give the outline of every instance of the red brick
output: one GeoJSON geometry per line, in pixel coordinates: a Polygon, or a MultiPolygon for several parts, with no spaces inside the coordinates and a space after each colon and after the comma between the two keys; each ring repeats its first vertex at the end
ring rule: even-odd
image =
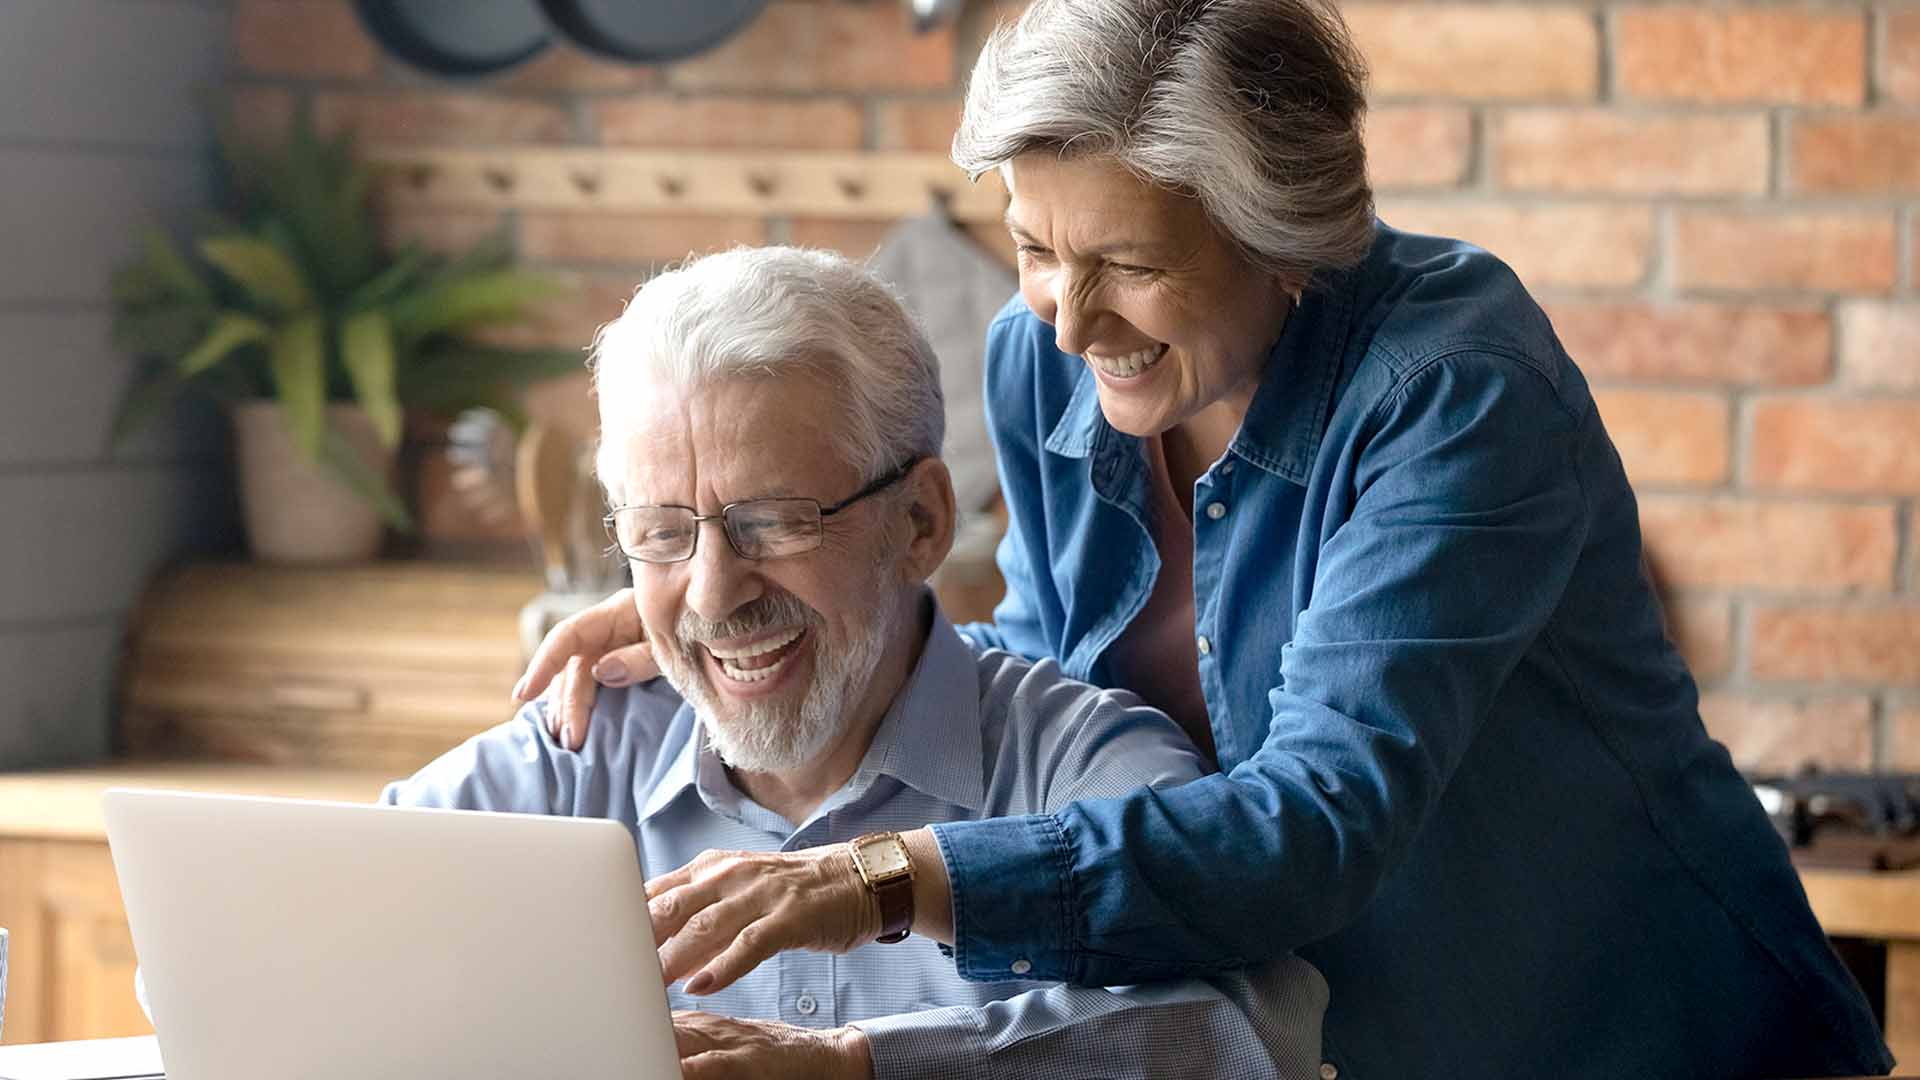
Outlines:
{"type": "Polygon", "coordinates": [[[296,99],[293,93],[281,87],[250,85],[234,87],[226,93],[222,120],[237,137],[250,142],[270,142],[283,138],[290,129],[296,110],[296,99]]]}
{"type": "Polygon", "coordinates": [[[825,218],[794,218],[790,223],[789,235],[791,242],[801,245],[835,250],[851,258],[864,259],[873,253],[887,234],[898,225],[898,221],[871,221],[825,218]]]}
{"type": "Polygon", "coordinates": [[[1477,99],[1594,100],[1599,90],[1598,32],[1590,12],[1572,6],[1359,3],[1346,6],[1342,11],[1370,65],[1373,93],[1384,98],[1449,97],[1477,99]]]}
{"type": "Polygon", "coordinates": [[[657,261],[670,261],[740,245],[762,244],[767,241],[766,225],[761,218],[603,213],[534,212],[523,214],[520,223],[520,253],[535,260],[608,262],[641,264],[657,261]]]}
{"type": "Polygon", "coordinates": [[[1811,764],[1825,770],[1866,770],[1872,766],[1873,740],[1871,700],[1864,696],[1825,697],[1778,700],[1722,692],[1703,695],[1699,711],[1710,736],[1726,745],[1737,767],[1749,772],[1794,773],[1811,764]]]}
{"type": "Polygon", "coordinates": [[[1891,507],[1706,497],[1652,495],[1640,499],[1642,529],[1648,551],[1655,552],[1664,582],[1673,587],[1793,589],[1891,589],[1897,546],[1895,513],[1891,507]]]}
{"type": "Polygon", "coordinates": [[[825,90],[883,91],[949,89],[955,80],[954,34],[950,28],[916,35],[896,4],[828,5],[775,1],[741,33],[713,51],[671,67],[668,72],[669,84],[682,89],[779,89],[813,92],[825,90]]]}
{"type": "Polygon", "coordinates": [[[1462,183],[1468,172],[1472,147],[1472,125],[1469,110],[1455,106],[1386,106],[1371,110],[1366,120],[1365,136],[1371,181],[1377,189],[1451,187],[1462,183]]]}
{"type": "Polygon", "coordinates": [[[1545,305],[1563,344],[1582,369],[1592,377],[1694,383],[1801,385],[1823,382],[1829,373],[1832,336],[1830,317],[1821,310],[1728,304],[1563,301],[1545,305]]]}
{"type": "Polygon", "coordinates": [[[1867,493],[1920,494],[1920,453],[1915,452],[1920,436],[1920,399],[1892,400],[1849,400],[1806,398],[1765,398],[1755,401],[1746,481],[1753,486],[1812,491],[1867,493]]]}
{"type": "Polygon", "coordinates": [[[606,100],[595,107],[602,142],[613,145],[731,149],[857,149],[862,143],[863,116],[852,101],[827,99],[801,101],[736,97],[715,98],[656,95],[644,97],[606,100]]]}
{"type": "Polygon", "coordinates": [[[652,65],[625,63],[599,59],[562,41],[556,41],[539,55],[500,77],[493,85],[512,90],[578,92],[584,93],[637,91],[657,88],[665,82],[662,69],[652,65]]]}
{"type": "Polygon", "coordinates": [[[1675,284],[1682,288],[1801,289],[1884,293],[1892,288],[1899,277],[1895,221],[1891,212],[1842,210],[1763,213],[1680,210],[1675,215],[1672,258],[1675,284]]]}
{"type": "Polygon", "coordinates": [[[360,25],[348,0],[238,0],[231,19],[232,48],[243,67],[261,74],[296,77],[353,79],[373,77],[378,67],[378,48],[360,25]]]}
{"type": "Polygon", "coordinates": [[[1880,74],[1879,87],[1888,100],[1905,103],[1920,103],[1920,8],[1891,9],[1886,16],[1886,35],[1881,49],[1883,67],[1880,74]]]}
{"type": "Polygon", "coordinates": [[[1856,606],[1757,604],[1750,613],[1751,669],[1756,680],[1781,680],[1886,683],[1920,686],[1920,605],[1908,602],[1856,606]]]}
{"type": "Polygon", "coordinates": [[[1920,502],[1909,508],[1905,533],[1908,552],[1908,580],[1906,584],[1906,591],[1920,593],[1920,502]]]}
{"type": "Polygon", "coordinates": [[[1769,165],[1768,120],[1762,115],[1640,114],[1597,109],[1525,109],[1506,112],[1492,120],[1493,157],[1499,186],[1515,190],[1566,193],[1640,194],[1761,194],[1767,190],[1769,165]]]}
{"type": "Polygon", "coordinates": [[[878,103],[873,110],[873,148],[881,150],[918,151],[947,154],[961,116],[962,103],[957,97],[923,100],[891,100],[878,103]]]}
{"type": "Polygon", "coordinates": [[[1627,389],[1595,390],[1594,398],[1634,485],[1714,485],[1727,479],[1729,468],[1730,405],[1721,394],[1627,389]]]}
{"type": "Polygon", "coordinates": [[[384,209],[381,215],[381,231],[390,248],[398,248],[409,242],[417,242],[428,250],[451,254],[465,252],[481,242],[500,234],[507,223],[503,216],[495,212],[467,210],[436,210],[410,207],[405,209],[384,209]]]}
{"type": "Polygon", "coordinates": [[[1733,642],[1731,602],[1718,598],[1663,598],[1667,619],[1667,635],[1675,644],[1697,681],[1710,682],[1726,677],[1732,671],[1733,642]]]}
{"type": "Polygon", "coordinates": [[[1646,100],[1722,103],[1733,102],[1844,105],[1864,102],[1866,78],[1866,17],[1863,11],[1785,7],[1762,10],[1691,7],[1646,7],[1618,11],[1614,21],[1615,67],[1622,96],[1646,100]]]}
{"type": "Polygon", "coordinates": [[[564,287],[559,292],[538,304],[525,320],[511,325],[490,328],[476,335],[480,340],[492,344],[521,347],[579,348],[583,357],[599,326],[618,316],[647,274],[641,268],[623,273],[589,274],[555,274],[564,287]]]}
{"type": "Polygon", "coordinates": [[[588,353],[584,345],[581,349],[583,370],[577,374],[543,381],[529,388],[523,397],[529,418],[557,427],[579,438],[597,435],[599,423],[597,398],[593,395],[589,377],[584,368],[588,353]]]}
{"type": "Polygon", "coordinates": [[[1792,191],[1825,194],[1920,194],[1920,113],[1874,113],[1850,115],[1811,115],[1793,118],[1789,134],[1790,164],[1788,183],[1792,191]]]}
{"type": "Polygon", "coordinates": [[[1920,302],[1882,302],[1852,301],[1838,306],[1841,381],[1856,387],[1920,392],[1920,302]]]}
{"type": "Polygon", "coordinates": [[[324,131],[351,129],[367,141],[502,142],[561,142],[571,139],[573,124],[568,110],[552,102],[485,95],[472,92],[424,92],[321,93],[314,106],[315,121],[324,131]]]}
{"type": "Polygon", "coordinates": [[[1903,701],[1891,704],[1886,721],[1886,758],[1880,765],[1885,771],[1920,772],[1920,701],[1903,701]]]}
{"type": "Polygon", "coordinates": [[[1623,287],[1640,283],[1646,276],[1651,250],[1653,228],[1651,211],[1643,207],[1586,205],[1525,206],[1403,199],[1381,199],[1382,217],[1400,229],[1458,238],[1482,246],[1507,262],[1530,287],[1557,286],[1623,287]]]}

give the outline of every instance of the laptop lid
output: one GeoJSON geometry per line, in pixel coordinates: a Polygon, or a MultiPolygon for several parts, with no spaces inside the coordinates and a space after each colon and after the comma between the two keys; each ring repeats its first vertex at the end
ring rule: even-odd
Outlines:
{"type": "Polygon", "coordinates": [[[634,840],[625,826],[613,821],[115,789],[102,799],[111,849],[168,1072],[192,1080],[337,1078],[419,1080],[530,1076],[679,1078],[678,1058],[634,840]]]}

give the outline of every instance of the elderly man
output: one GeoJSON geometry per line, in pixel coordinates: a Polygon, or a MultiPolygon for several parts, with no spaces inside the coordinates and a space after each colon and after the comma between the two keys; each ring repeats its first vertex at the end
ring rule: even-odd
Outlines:
{"type": "MultiPolygon", "coordinates": [[[[1016,981],[966,982],[932,941],[904,932],[914,924],[915,878],[942,872],[939,858],[916,858],[894,831],[940,822],[1047,811],[1070,801],[1198,778],[1205,766],[1176,725],[1130,696],[1066,680],[1055,666],[969,645],[940,614],[924,581],[948,553],[956,513],[949,476],[938,456],[944,424],[935,357],[889,292],[859,267],[826,253],[767,247],[710,256],[651,280],[595,344],[595,370],[604,430],[598,470],[615,508],[609,522],[634,571],[636,615],[669,682],[602,694],[584,746],[576,755],[547,732],[541,703],[386,790],[388,803],[606,817],[629,823],[655,879],[650,895],[738,872],[792,874],[791,887],[868,889],[868,922],[835,929],[842,955],[788,951],[705,997],[726,955],[672,995],[678,1029],[686,1076],[1317,1076],[1325,982],[1299,959],[1207,980],[1104,990],[1016,981]],[[859,875],[815,879],[817,859],[785,859],[781,853],[840,844],[859,875]]],[[[670,936],[683,916],[654,902],[666,970],[687,967],[670,936]]],[[[700,918],[727,918],[724,903],[700,918]]]]}

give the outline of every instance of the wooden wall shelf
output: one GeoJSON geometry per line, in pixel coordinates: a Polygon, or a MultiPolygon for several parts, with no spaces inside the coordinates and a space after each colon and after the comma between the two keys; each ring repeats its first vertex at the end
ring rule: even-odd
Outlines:
{"type": "Polygon", "coordinates": [[[368,159],[380,166],[380,191],[390,206],[431,208],[596,210],[727,215],[783,215],[878,220],[912,216],[938,206],[957,222],[999,222],[1008,199],[997,173],[973,183],[943,155],[922,153],[642,151],[566,147],[446,148],[377,144],[365,148],[368,159]]]}

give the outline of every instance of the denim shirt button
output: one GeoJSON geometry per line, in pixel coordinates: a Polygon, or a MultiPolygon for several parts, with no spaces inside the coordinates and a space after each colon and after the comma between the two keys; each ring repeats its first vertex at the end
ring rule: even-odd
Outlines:
{"type": "Polygon", "coordinates": [[[1207,517],[1212,520],[1218,520],[1224,517],[1227,512],[1227,508],[1224,503],[1216,501],[1208,505],[1206,509],[1207,517]]]}
{"type": "Polygon", "coordinates": [[[1205,635],[1199,635],[1196,640],[1196,647],[1199,654],[1203,656],[1209,655],[1212,650],[1212,644],[1209,638],[1205,635]]]}
{"type": "Polygon", "coordinates": [[[1009,966],[1012,973],[1016,975],[1026,975],[1031,971],[1032,967],[1031,963],[1025,959],[1017,959],[1009,966]]]}
{"type": "Polygon", "coordinates": [[[1324,1080],[1337,1080],[1338,1074],[1338,1070],[1336,1066],[1329,1062],[1323,1062],[1319,1068],[1319,1076],[1324,1080]]]}

